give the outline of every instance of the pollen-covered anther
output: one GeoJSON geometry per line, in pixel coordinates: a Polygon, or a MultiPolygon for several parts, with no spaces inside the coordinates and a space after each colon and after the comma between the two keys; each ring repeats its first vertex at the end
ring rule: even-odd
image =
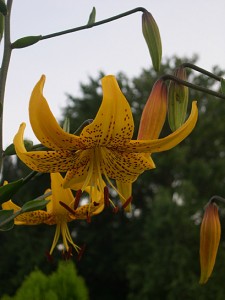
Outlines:
{"type": "Polygon", "coordinates": [[[104,198],[105,206],[108,207],[110,206],[109,193],[108,187],[106,185],[104,188],[104,198]]]}
{"type": "Polygon", "coordinates": [[[131,203],[133,198],[132,197],[131,195],[123,204],[122,207],[124,209],[131,203]]]}
{"type": "Polygon", "coordinates": [[[68,205],[61,201],[59,201],[59,204],[63,207],[73,215],[75,215],[75,211],[68,206],[68,205]]]}
{"type": "Polygon", "coordinates": [[[82,190],[81,189],[76,192],[76,193],[74,205],[74,209],[75,211],[78,207],[82,193],[82,190]]]}

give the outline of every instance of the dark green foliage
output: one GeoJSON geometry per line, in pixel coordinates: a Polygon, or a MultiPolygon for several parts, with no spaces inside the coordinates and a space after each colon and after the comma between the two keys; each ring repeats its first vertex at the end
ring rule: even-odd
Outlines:
{"type": "MultiPolygon", "coordinates": [[[[86,250],[81,260],[77,264],[78,274],[85,278],[92,300],[126,300],[164,299],[168,300],[181,299],[194,300],[224,299],[225,263],[225,251],[224,247],[225,231],[225,209],[221,206],[220,210],[222,226],[222,239],[214,272],[206,286],[199,286],[199,228],[204,206],[211,197],[216,194],[224,197],[225,171],[225,105],[224,101],[192,90],[189,99],[197,100],[200,113],[196,128],[186,140],[170,151],[153,155],[157,168],[141,175],[133,186],[133,213],[128,215],[121,211],[115,215],[110,208],[92,219],[90,224],[85,221],[71,222],[70,227],[75,236],[75,242],[80,245],[86,243],[86,250]]],[[[54,253],[55,263],[48,264],[43,254],[50,248],[54,232],[54,227],[52,226],[16,227],[11,231],[0,234],[2,260],[0,260],[0,296],[5,293],[13,295],[24,279],[36,266],[47,275],[57,268],[57,259],[60,255],[56,248],[54,253]]],[[[143,107],[158,76],[172,73],[176,65],[192,60],[172,58],[163,63],[159,75],[153,70],[143,70],[137,78],[130,79],[122,73],[117,75],[118,81],[132,108],[134,114],[135,126],[134,139],[137,135],[138,125],[143,107]]],[[[63,111],[62,122],[68,116],[71,120],[71,132],[75,131],[85,120],[94,118],[102,99],[100,79],[104,74],[100,73],[97,79],[89,78],[89,83],[81,85],[82,98],[68,95],[67,104],[63,111]]],[[[38,179],[34,179],[13,197],[19,205],[42,194],[49,185],[49,175],[41,175],[38,179]]],[[[29,171],[20,161],[14,165],[7,159],[4,178],[10,181],[18,179],[29,171]]],[[[190,81],[214,90],[221,88],[213,80],[197,73],[188,71],[190,81]]],[[[171,133],[166,122],[161,137],[171,133]]],[[[213,71],[218,75],[223,75],[218,67],[213,71]]]]}

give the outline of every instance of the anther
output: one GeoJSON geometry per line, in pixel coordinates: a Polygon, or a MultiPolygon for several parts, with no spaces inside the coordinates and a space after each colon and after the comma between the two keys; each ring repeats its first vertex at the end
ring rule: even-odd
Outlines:
{"type": "Polygon", "coordinates": [[[117,206],[116,205],[113,209],[113,213],[115,213],[115,214],[119,211],[119,207],[117,206]]]}
{"type": "Polygon", "coordinates": [[[59,201],[59,204],[67,210],[72,214],[75,215],[75,211],[68,206],[68,205],[61,201],[59,201]]]}
{"type": "Polygon", "coordinates": [[[91,217],[87,212],[87,223],[91,223],[91,217]]]}
{"type": "Polygon", "coordinates": [[[47,259],[49,263],[53,263],[54,259],[53,261],[53,257],[47,250],[46,255],[47,259]]]}
{"type": "Polygon", "coordinates": [[[80,188],[76,193],[74,205],[74,209],[75,211],[78,207],[80,199],[82,194],[82,190],[80,188]]]}
{"type": "Polygon", "coordinates": [[[107,186],[105,186],[104,189],[104,198],[105,206],[108,207],[109,207],[110,203],[109,198],[109,191],[107,186]]]}
{"type": "Polygon", "coordinates": [[[77,256],[78,261],[80,261],[86,248],[86,244],[84,244],[80,249],[78,253],[78,258],[77,256]]]}
{"type": "Polygon", "coordinates": [[[132,200],[132,196],[131,196],[123,203],[122,208],[124,209],[130,204],[132,200]]]}

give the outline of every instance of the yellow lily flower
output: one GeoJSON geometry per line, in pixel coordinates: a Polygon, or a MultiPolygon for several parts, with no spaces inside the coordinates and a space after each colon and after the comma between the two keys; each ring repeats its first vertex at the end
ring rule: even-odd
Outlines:
{"type": "MultiPolygon", "coordinates": [[[[84,205],[74,209],[75,200],[71,190],[68,188],[66,189],[62,188],[63,181],[63,177],[58,173],[51,173],[51,189],[46,190],[45,194],[52,190],[52,195],[45,198],[50,201],[46,207],[46,211],[40,210],[30,212],[26,212],[16,217],[14,221],[15,225],[37,225],[43,223],[49,225],[56,225],[56,229],[54,238],[49,254],[51,255],[58,242],[60,235],[61,234],[66,253],[70,253],[70,249],[69,244],[73,246],[75,250],[79,253],[82,249],[74,243],[70,234],[67,223],[73,220],[78,219],[86,219],[91,216],[101,212],[104,207],[104,199],[99,198],[100,194],[96,190],[92,193],[96,196],[95,197],[90,205],[84,205]]],[[[5,210],[13,209],[15,213],[21,208],[10,200],[3,203],[1,207],[5,210]]]]}
{"type": "Polygon", "coordinates": [[[154,162],[148,154],[168,150],[174,147],[189,135],[195,126],[197,120],[198,112],[196,102],[193,102],[191,114],[186,122],[177,130],[163,139],[143,140],[131,140],[133,135],[134,125],[131,109],[114,76],[106,76],[102,79],[103,97],[102,103],[96,116],[92,123],[85,127],[79,136],[65,132],[58,124],[50,109],[46,100],[43,95],[43,89],[45,81],[44,74],[34,88],[30,99],[29,108],[30,123],[36,136],[43,145],[52,150],[46,151],[27,151],[24,145],[23,137],[26,124],[22,123],[17,133],[14,138],[14,143],[17,155],[28,167],[39,172],[67,172],[63,184],[63,188],[70,188],[83,191],[89,186],[94,186],[99,192],[107,197],[105,188],[107,183],[116,190],[122,200],[124,206],[128,205],[131,198],[131,183],[135,181],[140,174],[146,170],[155,168],[154,162]],[[115,179],[117,187],[110,181],[115,179]]]}

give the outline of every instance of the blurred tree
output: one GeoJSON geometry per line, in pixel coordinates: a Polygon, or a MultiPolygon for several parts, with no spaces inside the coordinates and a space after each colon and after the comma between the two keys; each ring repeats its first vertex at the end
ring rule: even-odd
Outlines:
{"type": "MultiPolygon", "coordinates": [[[[90,224],[85,221],[76,221],[70,224],[76,243],[81,244],[86,243],[87,246],[81,261],[76,262],[78,273],[84,277],[90,292],[91,300],[112,299],[180,299],[222,299],[225,257],[224,244],[220,246],[216,268],[208,284],[202,287],[198,285],[199,271],[199,226],[204,206],[212,195],[216,194],[223,195],[225,179],[225,154],[224,150],[225,140],[225,129],[224,122],[225,106],[223,102],[211,96],[191,90],[190,99],[197,99],[200,113],[197,126],[193,133],[177,147],[167,152],[153,155],[157,169],[142,174],[134,184],[133,193],[133,212],[129,215],[121,211],[114,215],[110,207],[98,216],[93,218],[90,224]]],[[[44,226],[35,227],[17,227],[11,231],[0,235],[1,250],[5,255],[4,260],[0,261],[0,294],[6,293],[13,294],[24,278],[36,266],[48,274],[51,268],[55,269],[57,265],[46,264],[46,260],[43,254],[49,248],[54,233],[44,226]]],[[[181,63],[187,61],[195,63],[197,58],[190,59],[173,57],[164,61],[159,75],[153,69],[143,70],[138,77],[130,79],[121,72],[116,77],[132,108],[135,122],[135,138],[137,133],[141,112],[154,83],[161,74],[171,74],[174,68],[181,63]]],[[[67,94],[67,104],[63,110],[61,124],[67,116],[71,121],[71,132],[75,131],[85,120],[94,118],[102,99],[100,79],[104,74],[100,72],[96,79],[90,78],[88,83],[81,85],[81,97],[75,97],[67,94]]],[[[48,175],[41,175],[38,181],[34,179],[21,190],[20,194],[16,195],[14,201],[26,201],[42,193],[49,184],[48,175]]],[[[9,180],[18,178],[28,170],[18,160],[15,165],[7,159],[4,177],[9,180]]],[[[219,89],[214,81],[198,73],[189,71],[189,77],[192,82],[210,88],[219,89]]],[[[162,137],[170,132],[166,123],[162,132],[162,137]]],[[[222,75],[222,71],[215,67],[214,72],[218,75],[222,75]]],[[[221,216],[225,215],[225,210],[221,209],[221,216]]],[[[224,225],[224,219],[222,219],[222,236],[224,225]]],[[[55,256],[61,255],[56,252],[55,256]]]]}
{"type": "Polygon", "coordinates": [[[46,276],[41,270],[36,270],[32,272],[26,277],[21,286],[17,291],[15,296],[12,297],[5,295],[0,299],[4,300],[23,300],[27,299],[40,300],[59,300],[63,299],[72,300],[89,300],[88,291],[83,278],[77,275],[76,268],[72,262],[63,262],[61,261],[58,266],[57,270],[48,276],[46,276]]]}

